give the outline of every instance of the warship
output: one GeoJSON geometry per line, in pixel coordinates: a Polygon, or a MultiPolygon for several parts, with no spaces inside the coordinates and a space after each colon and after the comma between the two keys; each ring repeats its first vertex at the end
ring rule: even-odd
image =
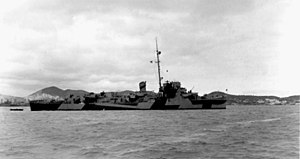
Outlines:
{"type": "MultiPolygon", "coordinates": [[[[189,91],[185,88],[181,87],[181,83],[177,81],[166,81],[162,86],[162,80],[160,68],[160,60],[159,58],[161,53],[158,49],[157,38],[156,40],[156,59],[155,63],[157,63],[158,74],[159,92],[157,93],[153,93],[146,91],[146,81],[140,82],[140,91],[131,93],[126,95],[122,95],[117,92],[107,95],[104,91],[99,94],[91,94],[85,97],[85,105],[91,109],[104,110],[147,110],[156,109],[160,110],[179,109],[226,109],[226,96],[207,96],[209,95],[199,96],[196,92],[189,91]]],[[[153,61],[150,62],[153,63],[153,61]]]]}
{"type": "Polygon", "coordinates": [[[160,110],[183,109],[226,109],[226,96],[207,96],[209,95],[200,96],[195,92],[189,91],[185,88],[181,87],[181,83],[178,81],[167,81],[162,84],[162,80],[160,68],[160,60],[159,58],[161,53],[158,49],[157,38],[156,40],[156,61],[154,61],[157,65],[159,90],[158,93],[146,90],[146,81],[139,82],[139,91],[112,92],[90,93],[85,95],[83,100],[78,99],[71,96],[63,101],[57,101],[53,100],[47,101],[40,100],[36,101],[29,101],[30,105],[31,111],[46,110],[160,110]]]}

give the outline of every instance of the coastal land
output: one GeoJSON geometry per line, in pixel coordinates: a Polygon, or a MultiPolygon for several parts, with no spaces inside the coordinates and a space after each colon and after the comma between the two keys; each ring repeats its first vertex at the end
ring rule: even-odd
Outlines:
{"type": "MultiPolygon", "coordinates": [[[[83,99],[84,95],[89,93],[88,91],[80,90],[74,90],[68,89],[64,90],[54,86],[50,87],[48,87],[40,90],[25,97],[19,97],[8,95],[4,95],[0,94],[0,106],[29,106],[28,100],[48,99],[64,99],[70,97],[70,95],[73,96],[83,99]]],[[[242,95],[238,95],[228,94],[223,92],[217,91],[204,95],[207,96],[226,96],[227,101],[226,104],[229,105],[299,105],[300,107],[300,95],[295,95],[287,97],[269,96],[242,95]]],[[[122,94],[129,94],[134,91],[127,90],[118,93],[122,94]]]]}

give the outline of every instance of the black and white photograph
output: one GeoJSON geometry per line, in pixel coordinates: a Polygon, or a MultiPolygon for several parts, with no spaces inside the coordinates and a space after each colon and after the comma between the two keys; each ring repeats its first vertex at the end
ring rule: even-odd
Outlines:
{"type": "Polygon", "coordinates": [[[300,20],[300,1],[296,0],[0,0],[0,159],[7,159],[239,159],[300,159],[300,20]]]}

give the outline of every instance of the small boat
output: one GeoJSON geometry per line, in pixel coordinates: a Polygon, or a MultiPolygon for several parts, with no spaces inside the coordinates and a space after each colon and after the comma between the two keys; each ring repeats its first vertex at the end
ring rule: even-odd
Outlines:
{"type": "Polygon", "coordinates": [[[19,108],[11,108],[10,111],[23,111],[23,109],[19,108]]]}

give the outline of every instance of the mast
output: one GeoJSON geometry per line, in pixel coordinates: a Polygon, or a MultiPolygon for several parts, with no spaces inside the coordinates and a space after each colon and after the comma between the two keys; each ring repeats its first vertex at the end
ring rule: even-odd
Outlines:
{"type": "Polygon", "coordinates": [[[158,49],[157,36],[155,40],[156,40],[156,47],[157,61],[158,70],[159,84],[159,91],[163,90],[162,89],[161,82],[162,78],[160,72],[160,63],[159,56],[161,53],[162,52],[158,50],[158,49]]]}

